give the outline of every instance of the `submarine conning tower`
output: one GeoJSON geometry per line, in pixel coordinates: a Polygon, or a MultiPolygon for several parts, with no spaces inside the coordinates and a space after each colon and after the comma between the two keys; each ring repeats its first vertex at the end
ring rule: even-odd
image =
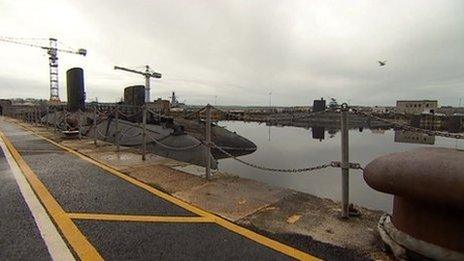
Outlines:
{"type": "Polygon", "coordinates": [[[141,106],[145,104],[145,87],[142,85],[136,85],[132,86],[129,86],[124,89],[124,103],[128,105],[137,106],[141,106]]]}
{"type": "Polygon", "coordinates": [[[85,95],[83,69],[76,67],[68,70],[66,75],[67,77],[67,107],[70,112],[75,112],[79,110],[85,110],[85,95]]]}

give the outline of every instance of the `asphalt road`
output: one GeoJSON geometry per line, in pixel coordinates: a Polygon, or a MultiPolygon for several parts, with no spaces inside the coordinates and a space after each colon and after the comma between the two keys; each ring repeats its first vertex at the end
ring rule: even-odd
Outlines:
{"type": "Polygon", "coordinates": [[[0,260],[31,260],[35,259],[42,260],[49,260],[51,259],[46,246],[42,239],[39,231],[35,224],[34,219],[22,195],[7,161],[3,149],[0,147],[0,260]]]}
{"type": "MultiPolygon", "coordinates": [[[[0,131],[4,134],[3,140],[29,183],[76,259],[141,260],[267,260],[312,259],[310,255],[231,223],[211,214],[179,201],[165,194],[95,163],[29,132],[15,124],[0,120],[0,131]]],[[[0,157],[0,260],[24,259],[45,260],[51,259],[50,253],[39,232],[30,211],[21,194],[2,150],[0,157]]]]}

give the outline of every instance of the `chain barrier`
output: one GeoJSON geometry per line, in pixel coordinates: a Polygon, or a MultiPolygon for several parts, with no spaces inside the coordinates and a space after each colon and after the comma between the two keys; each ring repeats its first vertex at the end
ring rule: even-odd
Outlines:
{"type": "MultiPolygon", "coordinates": [[[[213,143],[212,142],[212,146],[228,156],[229,157],[243,164],[251,167],[257,169],[267,171],[277,172],[292,173],[309,172],[318,170],[330,167],[341,167],[341,163],[339,162],[335,162],[335,161],[325,164],[310,167],[295,169],[285,169],[271,168],[258,165],[242,160],[235,156],[213,143]]],[[[357,163],[350,163],[350,164],[349,168],[356,169],[364,169],[357,163]]]]}
{"type": "Polygon", "coordinates": [[[161,116],[161,112],[157,112],[151,109],[147,108],[147,112],[151,113],[153,116],[158,116],[156,117],[161,116]]]}
{"type": "Polygon", "coordinates": [[[140,111],[132,114],[127,114],[123,112],[120,108],[115,109],[117,110],[119,114],[127,118],[131,118],[135,116],[139,115],[143,112],[140,111]]]}
{"type": "MultiPolygon", "coordinates": [[[[358,163],[348,163],[348,167],[349,169],[353,169],[364,170],[364,168],[358,163]]],[[[342,168],[342,163],[338,161],[332,161],[331,163],[331,167],[338,168],[342,168]]]]}
{"type": "MultiPolygon", "coordinates": [[[[312,117],[327,112],[326,110],[322,111],[314,112],[308,112],[310,113],[299,115],[301,114],[285,116],[285,117],[272,118],[272,115],[268,116],[264,118],[260,118],[248,117],[235,114],[216,107],[215,106],[211,106],[211,108],[221,113],[230,119],[246,121],[275,121],[294,120],[312,117]]],[[[203,108],[196,111],[192,113],[187,114],[184,118],[190,118],[191,115],[194,115],[199,113],[205,109],[207,107],[203,107],[203,108]]]]}
{"type": "Polygon", "coordinates": [[[460,139],[464,139],[464,134],[449,133],[449,132],[431,130],[414,127],[410,125],[396,122],[389,120],[364,112],[356,111],[352,111],[352,113],[363,116],[380,121],[384,123],[390,124],[397,128],[401,130],[416,132],[425,133],[423,134],[438,136],[449,138],[460,139]]]}
{"type": "MultiPolygon", "coordinates": [[[[267,171],[286,173],[298,173],[315,171],[331,167],[338,168],[342,168],[342,163],[338,161],[332,161],[328,163],[304,168],[288,168],[290,169],[273,168],[259,165],[242,160],[228,152],[214,143],[210,143],[212,147],[218,150],[234,160],[240,163],[256,169],[267,171]]],[[[455,136],[463,138],[462,135],[426,130],[390,121],[362,112],[354,112],[356,114],[371,118],[394,125],[403,129],[424,132],[428,134],[431,133],[442,136],[451,137],[455,136]]],[[[118,107],[111,108],[111,107],[106,110],[97,110],[97,122],[107,119],[117,111],[121,115],[129,118],[140,114],[142,112],[138,112],[131,115],[123,113],[118,107]]],[[[190,146],[182,147],[175,147],[164,144],[159,140],[149,136],[149,139],[158,145],[169,150],[178,151],[184,151],[193,149],[206,144],[202,142],[190,146]]],[[[269,120],[277,121],[284,120],[292,120],[310,117],[327,112],[325,111],[321,111],[300,115],[292,115],[285,117],[274,118],[269,120]]],[[[212,109],[216,110],[230,118],[241,120],[247,120],[247,118],[223,110],[211,105],[212,109]]],[[[137,127],[131,127],[119,132],[119,137],[134,138],[143,134],[141,132],[134,135],[127,135],[128,132],[137,127]]],[[[73,114],[67,111],[64,111],[63,118],[63,122],[67,128],[71,128],[67,121],[68,118],[73,114]]],[[[359,163],[349,163],[347,167],[351,169],[364,170],[359,163]]],[[[185,116],[188,117],[191,115],[197,115],[206,109],[206,106],[185,116]]],[[[106,138],[112,138],[104,134],[97,128],[96,132],[98,136],[106,138]]],[[[157,115],[160,114],[148,108],[147,112],[157,115]]],[[[58,127],[57,123],[55,123],[55,127],[58,127]]],[[[248,120],[252,120],[249,117],[248,120]]],[[[89,130],[93,127],[91,126],[89,130]]]]}
{"type": "Polygon", "coordinates": [[[106,134],[101,133],[100,129],[99,131],[97,127],[96,131],[99,136],[105,138],[106,139],[107,138],[111,138],[111,137],[106,135],[106,134]]]}
{"type": "Polygon", "coordinates": [[[221,113],[227,116],[228,117],[238,120],[245,120],[245,117],[243,116],[237,115],[226,111],[218,108],[214,106],[210,106],[212,107],[210,108],[220,112],[221,113]]]}
{"type": "Polygon", "coordinates": [[[193,112],[191,112],[184,116],[184,118],[189,119],[191,119],[191,116],[197,116],[194,118],[200,118],[199,115],[200,113],[206,109],[206,106],[203,107],[193,112]]]}

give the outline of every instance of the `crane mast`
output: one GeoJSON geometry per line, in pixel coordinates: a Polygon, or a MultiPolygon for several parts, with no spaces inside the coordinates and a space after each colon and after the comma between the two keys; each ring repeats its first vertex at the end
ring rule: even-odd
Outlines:
{"type": "Polygon", "coordinates": [[[59,94],[58,61],[57,50],[57,41],[54,37],[49,39],[50,43],[50,47],[47,52],[49,55],[49,61],[50,83],[50,101],[53,102],[58,102],[60,101],[59,94]]]}
{"type": "Polygon", "coordinates": [[[125,71],[142,75],[145,77],[145,102],[150,102],[150,78],[161,78],[162,76],[160,73],[152,71],[148,65],[145,66],[145,71],[139,71],[123,67],[115,66],[114,67],[115,70],[121,70],[125,71]]]}
{"type": "Polygon", "coordinates": [[[58,45],[58,40],[55,38],[49,38],[48,46],[35,43],[30,41],[32,39],[22,39],[6,37],[0,37],[0,41],[8,42],[27,46],[40,48],[46,50],[49,57],[49,64],[50,96],[50,102],[60,102],[59,93],[59,85],[58,56],[58,52],[63,52],[81,55],[84,56],[88,53],[85,49],[76,49],[78,50],[59,48],[58,45]]]}

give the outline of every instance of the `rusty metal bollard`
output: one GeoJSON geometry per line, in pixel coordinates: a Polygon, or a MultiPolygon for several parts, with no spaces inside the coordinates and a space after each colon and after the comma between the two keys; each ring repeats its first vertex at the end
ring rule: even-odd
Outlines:
{"type": "Polygon", "coordinates": [[[445,148],[421,148],[405,152],[389,154],[376,159],[366,166],[364,172],[364,178],[368,185],[376,190],[394,195],[393,211],[392,218],[382,219],[379,225],[379,231],[385,242],[391,246],[392,250],[404,248],[406,249],[396,251],[395,255],[406,255],[410,252],[417,253],[431,259],[464,260],[464,192],[464,152],[445,148]]]}

